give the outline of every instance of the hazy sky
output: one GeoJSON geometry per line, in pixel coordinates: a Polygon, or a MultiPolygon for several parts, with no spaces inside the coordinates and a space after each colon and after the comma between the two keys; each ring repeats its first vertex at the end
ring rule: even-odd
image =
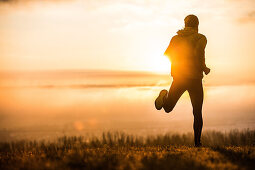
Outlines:
{"type": "Polygon", "coordinates": [[[100,69],[123,70],[142,70],[168,72],[170,69],[170,64],[163,54],[171,38],[175,34],[177,30],[183,28],[183,20],[185,16],[192,13],[198,16],[200,20],[200,27],[199,31],[207,36],[208,42],[206,50],[207,64],[211,67],[214,74],[230,74],[241,77],[243,73],[251,77],[255,72],[254,64],[255,62],[255,0],[249,0],[159,0],[78,0],[60,1],[62,0],[50,1],[14,1],[8,1],[0,2],[0,70],[7,70],[62,69],[100,69]]]}

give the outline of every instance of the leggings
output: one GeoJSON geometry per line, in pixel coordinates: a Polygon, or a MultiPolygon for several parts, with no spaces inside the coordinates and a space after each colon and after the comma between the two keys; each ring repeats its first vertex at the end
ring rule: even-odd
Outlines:
{"type": "Polygon", "coordinates": [[[193,126],[194,132],[194,136],[195,144],[200,144],[200,141],[203,123],[202,115],[203,95],[203,90],[202,79],[185,79],[187,80],[177,79],[175,77],[172,83],[167,97],[163,106],[164,110],[168,113],[172,111],[176,104],[179,99],[186,90],[188,91],[191,101],[193,109],[194,121],[193,126]]]}

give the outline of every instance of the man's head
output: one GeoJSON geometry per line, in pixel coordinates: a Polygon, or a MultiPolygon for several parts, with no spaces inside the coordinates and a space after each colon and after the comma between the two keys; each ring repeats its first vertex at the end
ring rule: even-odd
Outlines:
{"type": "Polygon", "coordinates": [[[189,15],[185,17],[184,21],[185,23],[185,27],[191,27],[197,29],[198,29],[199,21],[197,16],[193,15],[189,15]]]}

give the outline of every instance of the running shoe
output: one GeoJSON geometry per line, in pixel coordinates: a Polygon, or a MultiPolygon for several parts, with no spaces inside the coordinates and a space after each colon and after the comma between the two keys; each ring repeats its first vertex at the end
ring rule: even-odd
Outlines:
{"type": "Polygon", "coordinates": [[[161,110],[164,104],[164,102],[167,96],[168,92],[168,91],[164,89],[165,90],[161,90],[161,93],[160,91],[159,95],[155,101],[155,106],[157,110],[161,110]]]}

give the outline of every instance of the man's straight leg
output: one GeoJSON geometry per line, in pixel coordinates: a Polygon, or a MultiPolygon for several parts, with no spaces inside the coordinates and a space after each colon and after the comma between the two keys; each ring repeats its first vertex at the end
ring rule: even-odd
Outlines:
{"type": "Polygon", "coordinates": [[[194,130],[194,134],[195,146],[199,146],[201,145],[200,141],[202,129],[203,123],[202,114],[203,96],[203,89],[202,80],[200,79],[195,79],[191,80],[189,85],[188,90],[193,108],[194,122],[193,126],[194,130]]]}

